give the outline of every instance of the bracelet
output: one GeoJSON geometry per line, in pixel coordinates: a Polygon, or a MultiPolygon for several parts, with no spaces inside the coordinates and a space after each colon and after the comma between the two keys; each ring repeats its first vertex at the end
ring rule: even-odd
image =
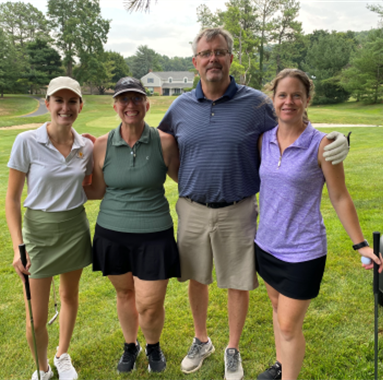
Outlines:
{"type": "Polygon", "coordinates": [[[353,245],[352,248],[355,250],[359,250],[361,248],[365,247],[369,247],[369,244],[367,240],[365,239],[364,241],[358,244],[353,245]]]}

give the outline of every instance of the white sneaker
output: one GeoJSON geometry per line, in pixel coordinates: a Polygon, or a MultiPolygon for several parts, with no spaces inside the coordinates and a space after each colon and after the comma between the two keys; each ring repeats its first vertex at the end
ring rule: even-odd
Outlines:
{"type": "MultiPolygon", "coordinates": [[[[43,371],[40,370],[40,380],[48,380],[52,378],[54,374],[51,368],[48,363],[48,368],[47,372],[43,371]]],[[[31,380],[38,380],[38,376],[37,369],[33,374],[31,380]]]]}
{"type": "Polygon", "coordinates": [[[75,369],[72,364],[71,359],[69,354],[65,353],[58,358],[55,354],[54,360],[54,364],[58,372],[59,378],[59,380],[74,380],[78,379],[78,375],[75,369]]]}
{"type": "Polygon", "coordinates": [[[181,364],[181,371],[187,374],[197,371],[201,367],[203,363],[204,359],[211,355],[215,350],[210,338],[208,338],[208,343],[202,343],[199,339],[195,337],[191,346],[188,353],[182,361],[181,364]]]}
{"type": "Polygon", "coordinates": [[[227,380],[242,380],[244,376],[244,373],[242,365],[242,360],[240,354],[238,350],[234,348],[227,348],[225,351],[224,359],[225,363],[225,375],[224,379],[227,380]]]}

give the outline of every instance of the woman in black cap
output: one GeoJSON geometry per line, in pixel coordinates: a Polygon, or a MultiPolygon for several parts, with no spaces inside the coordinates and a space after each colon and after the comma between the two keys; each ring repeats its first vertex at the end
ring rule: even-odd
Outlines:
{"type": "Polygon", "coordinates": [[[117,292],[117,312],[125,340],[124,352],[117,366],[118,372],[129,372],[135,369],[136,360],[141,350],[137,335],[139,325],[146,339],[146,353],[149,363],[149,372],[163,372],[166,367],[166,361],[159,344],[165,316],[164,307],[165,295],[169,277],[180,277],[179,255],[173,232],[173,224],[169,210],[169,205],[165,196],[164,184],[167,174],[177,182],[179,163],[178,149],[174,137],[146,125],[144,118],[150,106],[143,86],[139,80],[128,76],[119,80],[115,88],[113,107],[121,120],[120,126],[97,139],[94,146],[94,166],[92,184],[84,188],[89,199],[103,199],[100,206],[93,243],[93,271],[100,271],[109,278],[117,292]]]}

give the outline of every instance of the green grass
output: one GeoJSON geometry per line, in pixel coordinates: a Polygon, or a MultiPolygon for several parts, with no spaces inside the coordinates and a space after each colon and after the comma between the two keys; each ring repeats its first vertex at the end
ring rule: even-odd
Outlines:
{"type": "MultiPolygon", "coordinates": [[[[115,292],[108,280],[88,267],[84,270],[80,291],[80,307],[70,352],[81,379],[222,379],[224,375],[223,353],[228,341],[228,327],[226,305],[226,291],[217,288],[216,284],[211,285],[208,324],[209,334],[216,348],[216,353],[207,359],[199,372],[185,376],[179,369],[180,362],[187,351],[193,336],[193,324],[187,297],[187,284],[172,279],[169,284],[165,305],[166,309],[166,320],[161,342],[169,365],[164,374],[154,375],[147,374],[147,362],[144,354],[139,357],[136,372],[130,375],[116,375],[116,365],[122,351],[123,338],[117,317],[115,292]]],[[[324,191],[322,209],[328,235],[328,261],[319,297],[312,302],[304,322],[304,331],[307,343],[305,359],[299,379],[364,379],[373,378],[374,362],[372,273],[362,270],[359,257],[351,248],[351,243],[336,216],[324,191]]],[[[11,265],[13,254],[11,242],[5,220],[4,201],[7,185],[8,170],[6,166],[14,139],[20,130],[0,130],[0,310],[0,379],[30,379],[34,366],[24,335],[25,323],[25,311],[22,296],[22,285],[11,265]]],[[[348,188],[355,202],[365,235],[371,241],[372,231],[383,229],[383,128],[353,128],[352,148],[345,164],[348,188]]],[[[275,359],[270,303],[263,283],[260,279],[260,287],[250,293],[250,307],[241,342],[241,351],[246,379],[254,379],[275,359]]],[[[111,106],[111,97],[101,96],[86,96],[84,109],[76,122],[75,128],[80,132],[86,131],[99,136],[117,125],[111,106]]],[[[172,99],[152,97],[152,111],[148,117],[149,124],[156,125],[172,99]]],[[[177,226],[175,204],[177,197],[177,186],[169,179],[166,183],[166,191],[170,204],[173,220],[177,226]]],[[[49,329],[49,355],[51,362],[58,342],[58,322],[54,323],[49,329]]],[[[99,201],[91,201],[85,205],[93,231],[99,205],[99,201]]],[[[383,342],[381,338],[379,372],[383,373],[382,357],[383,353],[383,342]]],[[[143,344],[144,340],[140,331],[139,340],[143,344]]],[[[53,316],[53,302],[49,310],[53,316]]]]}
{"type": "Polygon", "coordinates": [[[313,123],[354,124],[383,125],[383,104],[367,105],[359,102],[351,101],[345,103],[333,105],[323,105],[311,106],[308,111],[309,118],[313,123]]]}

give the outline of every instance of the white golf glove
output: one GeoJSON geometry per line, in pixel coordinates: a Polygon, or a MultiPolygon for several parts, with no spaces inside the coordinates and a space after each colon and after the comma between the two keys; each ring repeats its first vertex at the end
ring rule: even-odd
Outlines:
{"type": "Polygon", "coordinates": [[[333,165],[335,165],[344,161],[349,151],[349,143],[347,138],[341,133],[334,131],[325,136],[330,140],[334,140],[335,141],[328,145],[324,149],[325,151],[323,155],[326,161],[331,161],[333,165]]]}

